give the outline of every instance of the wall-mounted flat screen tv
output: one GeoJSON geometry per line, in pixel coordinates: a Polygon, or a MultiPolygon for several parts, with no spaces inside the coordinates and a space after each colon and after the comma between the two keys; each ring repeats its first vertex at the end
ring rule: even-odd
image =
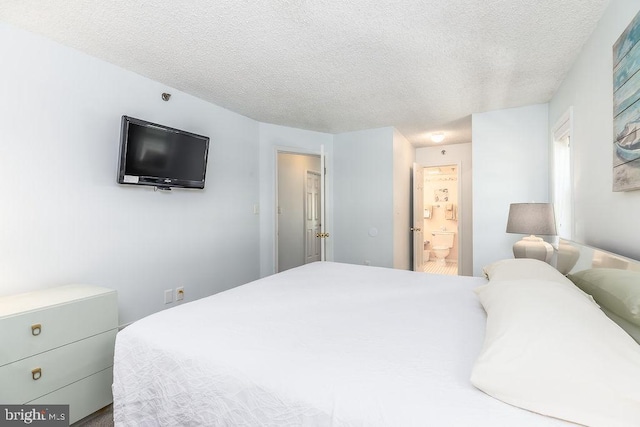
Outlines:
{"type": "Polygon", "coordinates": [[[130,117],[123,115],[121,123],[121,138],[118,183],[123,184],[146,185],[152,186],[162,189],[169,189],[173,187],[204,189],[208,153],[209,141],[208,137],[130,117]]]}

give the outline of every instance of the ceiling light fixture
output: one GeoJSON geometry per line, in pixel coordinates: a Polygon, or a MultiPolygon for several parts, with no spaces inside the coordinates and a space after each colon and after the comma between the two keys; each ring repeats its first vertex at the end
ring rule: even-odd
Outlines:
{"type": "Polygon", "coordinates": [[[436,143],[439,143],[443,141],[445,136],[445,134],[441,132],[439,133],[435,133],[431,135],[431,140],[436,143]]]}

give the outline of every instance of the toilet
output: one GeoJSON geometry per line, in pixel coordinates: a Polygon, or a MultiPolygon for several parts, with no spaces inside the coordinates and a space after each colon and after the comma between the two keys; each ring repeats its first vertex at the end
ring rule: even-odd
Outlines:
{"type": "Polygon", "coordinates": [[[432,246],[433,251],[436,259],[436,263],[440,265],[446,265],[446,258],[449,254],[450,250],[453,246],[455,231],[432,231],[431,233],[433,237],[432,246]]]}

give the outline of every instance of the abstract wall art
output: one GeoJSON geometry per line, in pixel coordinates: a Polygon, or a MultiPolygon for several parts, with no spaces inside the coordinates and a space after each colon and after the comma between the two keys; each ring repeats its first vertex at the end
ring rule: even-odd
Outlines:
{"type": "Polygon", "coordinates": [[[613,46],[613,191],[624,191],[640,189],[640,42],[640,13],[638,13],[613,46]]]}

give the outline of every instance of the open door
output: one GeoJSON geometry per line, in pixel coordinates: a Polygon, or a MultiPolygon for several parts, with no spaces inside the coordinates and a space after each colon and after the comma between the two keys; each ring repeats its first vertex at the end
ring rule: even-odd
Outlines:
{"type": "Polygon", "coordinates": [[[326,172],[325,159],[324,144],[321,145],[320,162],[321,167],[320,176],[320,203],[321,207],[320,214],[320,232],[318,237],[320,238],[320,260],[325,262],[326,258],[326,239],[329,238],[329,234],[326,230],[325,203],[325,184],[326,172]]]}
{"type": "Polygon", "coordinates": [[[305,173],[305,204],[304,208],[305,222],[305,264],[321,260],[321,242],[324,240],[317,236],[322,232],[321,227],[321,217],[322,205],[320,200],[321,184],[321,173],[307,170],[305,173]]]}
{"type": "Polygon", "coordinates": [[[413,163],[412,202],[412,224],[411,231],[413,235],[413,271],[424,271],[424,238],[423,227],[424,217],[423,213],[424,209],[424,168],[420,165],[413,163]]]}

